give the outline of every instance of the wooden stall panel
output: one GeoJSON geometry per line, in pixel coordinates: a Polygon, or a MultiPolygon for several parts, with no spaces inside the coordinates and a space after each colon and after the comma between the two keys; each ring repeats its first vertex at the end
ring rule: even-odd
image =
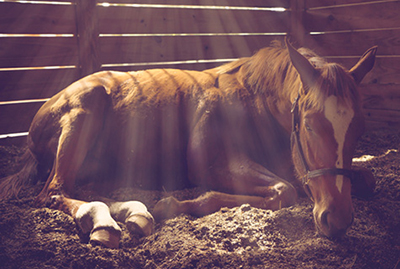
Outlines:
{"type": "Polygon", "coordinates": [[[288,17],[287,12],[255,11],[247,10],[231,10],[185,9],[178,8],[174,9],[152,8],[109,7],[108,7],[99,7],[98,11],[99,21],[99,29],[101,34],[116,34],[139,33],[149,34],[168,33],[238,33],[271,32],[286,32],[288,28],[288,17]]]}
{"type": "Polygon", "coordinates": [[[34,116],[43,103],[29,103],[25,104],[21,104],[5,105],[0,106],[0,134],[5,134],[23,132],[27,132],[34,116]]]}
{"type": "Polygon", "coordinates": [[[361,87],[361,91],[363,94],[364,99],[363,104],[364,109],[375,109],[396,110],[400,110],[399,106],[400,102],[400,85],[394,84],[383,85],[381,84],[369,84],[361,87]]]}
{"type": "Polygon", "coordinates": [[[35,4],[19,2],[0,2],[0,9],[0,101],[49,97],[55,93],[54,89],[69,83],[77,78],[77,71],[70,71],[71,67],[79,67],[79,61],[77,51],[77,44],[75,17],[75,5],[64,0],[60,6],[54,2],[62,2],[58,0],[47,4],[35,4]],[[69,69],[54,70],[45,70],[60,68],[64,68],[68,65],[69,69]],[[32,70],[38,68],[43,69],[32,70]]]}
{"type": "Polygon", "coordinates": [[[394,129],[400,130],[400,120],[399,122],[400,115],[400,111],[398,110],[375,109],[370,109],[366,108],[368,109],[364,109],[364,113],[366,121],[366,129],[369,130],[385,128],[394,129]]]}
{"type": "Polygon", "coordinates": [[[55,66],[77,65],[79,61],[77,53],[77,41],[75,37],[8,37],[6,38],[0,38],[0,68],[21,67],[32,67],[55,66]]]}
{"type": "Polygon", "coordinates": [[[370,5],[372,1],[373,2],[383,2],[381,3],[388,2],[392,2],[397,0],[378,0],[380,1],[374,0],[307,0],[307,9],[318,9],[334,7],[347,6],[352,6],[357,5],[355,6],[364,5],[370,5]]]}
{"type": "Polygon", "coordinates": [[[60,34],[75,33],[75,9],[74,5],[60,5],[38,4],[4,2],[0,4],[0,33],[17,34],[37,34],[41,33],[46,34],[60,34]]]}
{"type": "Polygon", "coordinates": [[[400,6],[400,1],[375,1],[367,4],[361,4],[337,6],[332,6],[331,8],[317,9],[308,8],[305,17],[305,27],[311,32],[347,31],[352,31],[362,29],[385,29],[392,28],[399,29],[400,25],[400,18],[399,14],[400,6]]]}
{"type": "MultiPolygon", "coordinates": [[[[5,82],[0,91],[0,102],[29,99],[46,98],[50,97],[58,92],[73,82],[76,78],[78,73],[78,69],[59,69],[57,70],[41,70],[0,72],[0,81],[5,82]]],[[[34,103],[12,104],[0,105],[0,135],[17,133],[22,132],[27,132],[33,118],[37,111],[44,102],[32,102],[34,103]]],[[[25,144],[25,137],[14,138],[0,139],[0,145],[21,145],[25,144]]]]}
{"type": "MultiPolygon", "coordinates": [[[[212,59],[229,59],[250,56],[258,50],[269,45],[272,40],[280,39],[283,40],[283,36],[215,36],[207,37],[197,36],[189,37],[140,37],[136,38],[120,37],[109,37],[100,39],[100,56],[102,64],[133,63],[147,63],[176,61],[212,59]]],[[[195,69],[199,70],[199,66],[195,69]]]]}
{"type": "Polygon", "coordinates": [[[309,47],[319,54],[327,56],[360,56],[369,48],[378,45],[378,56],[383,56],[400,55],[400,28],[393,30],[387,30],[371,31],[347,33],[322,34],[310,36],[308,42],[309,47]]]}
{"type": "Polygon", "coordinates": [[[304,23],[307,30],[311,34],[306,37],[306,45],[321,55],[327,56],[330,61],[342,63],[346,68],[351,68],[358,60],[361,55],[370,47],[378,44],[378,51],[374,68],[364,79],[361,86],[363,97],[363,107],[368,129],[387,127],[392,128],[400,128],[400,80],[399,76],[400,70],[400,19],[398,15],[400,11],[400,1],[326,0],[308,0],[304,17],[304,23]]]}
{"type": "Polygon", "coordinates": [[[78,69],[60,69],[50,70],[42,69],[40,70],[18,71],[8,71],[0,72],[0,79],[1,83],[0,90],[0,101],[20,100],[29,99],[47,98],[52,96],[76,80],[78,76],[78,69]]]}
{"type": "Polygon", "coordinates": [[[269,1],[261,0],[114,0],[104,1],[98,0],[99,5],[100,4],[105,2],[108,3],[137,4],[141,4],[152,5],[156,4],[169,5],[190,5],[213,6],[230,6],[253,7],[279,7],[290,8],[290,0],[267,0],[269,1]]]}
{"type": "MultiPolygon", "coordinates": [[[[145,1],[133,1],[140,6],[130,7],[99,7],[99,24],[100,38],[99,42],[100,60],[103,65],[123,63],[150,63],[192,60],[227,59],[249,56],[262,47],[268,46],[273,39],[280,38],[289,30],[288,12],[275,12],[263,10],[236,10],[232,9],[220,10],[208,6],[206,9],[188,8],[181,8],[180,4],[191,5],[206,5],[253,7],[257,6],[264,7],[274,4],[287,7],[289,1],[275,1],[267,4],[263,1],[252,1],[169,1],[160,3],[160,1],[151,1],[151,5],[145,1]],[[272,35],[250,35],[255,33],[269,33],[272,35]],[[166,8],[165,4],[174,4],[173,8],[166,8]],[[160,7],[150,6],[153,4],[164,4],[160,7]],[[141,7],[140,4],[147,4],[141,7]]],[[[188,68],[199,70],[211,64],[184,64],[188,68]]],[[[138,69],[134,68],[121,68],[125,70],[138,69]]],[[[121,1],[125,3],[134,3],[131,1],[121,1]]],[[[175,67],[183,67],[178,65],[171,65],[175,67]]]]}

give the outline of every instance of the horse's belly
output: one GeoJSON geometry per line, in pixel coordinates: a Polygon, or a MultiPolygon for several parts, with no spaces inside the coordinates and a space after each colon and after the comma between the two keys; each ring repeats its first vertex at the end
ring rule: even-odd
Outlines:
{"type": "Polygon", "coordinates": [[[105,132],[98,142],[98,147],[104,148],[99,152],[93,151],[93,156],[97,155],[96,159],[101,159],[101,163],[107,162],[101,169],[107,168],[107,172],[112,178],[106,180],[118,181],[118,185],[137,187],[147,189],[165,189],[169,190],[187,187],[187,175],[186,152],[187,140],[184,128],[179,119],[158,113],[141,117],[133,117],[112,119],[105,127],[105,132]]]}

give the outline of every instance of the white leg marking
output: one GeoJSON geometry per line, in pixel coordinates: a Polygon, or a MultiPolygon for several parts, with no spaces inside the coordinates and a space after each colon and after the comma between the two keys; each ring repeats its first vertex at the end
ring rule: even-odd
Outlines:
{"type": "Polygon", "coordinates": [[[110,228],[119,232],[122,231],[118,225],[115,221],[111,216],[109,208],[107,205],[101,202],[92,202],[81,205],[76,213],[76,220],[78,224],[84,233],[87,233],[94,229],[98,229],[99,227],[110,228]]]}
{"type": "MultiPolygon", "coordinates": [[[[345,139],[346,134],[351,122],[352,122],[354,115],[354,110],[342,104],[339,104],[336,96],[331,95],[326,99],[325,104],[325,116],[331,123],[333,127],[335,139],[338,145],[336,167],[339,168],[343,168],[343,150],[345,139]]],[[[340,193],[342,192],[343,184],[343,176],[339,174],[336,178],[336,185],[340,193]]]]}

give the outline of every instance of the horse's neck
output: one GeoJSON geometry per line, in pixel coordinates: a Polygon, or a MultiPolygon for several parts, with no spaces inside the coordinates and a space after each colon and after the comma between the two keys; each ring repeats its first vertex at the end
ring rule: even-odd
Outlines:
{"type": "Polygon", "coordinates": [[[291,110],[292,102],[297,95],[300,84],[300,80],[295,77],[293,78],[293,74],[287,74],[287,76],[292,77],[291,80],[280,81],[281,76],[277,76],[272,78],[258,78],[259,80],[256,84],[247,83],[250,74],[244,69],[240,68],[235,75],[239,82],[243,85],[250,87],[249,91],[255,93],[255,97],[259,100],[255,100],[256,106],[259,111],[265,109],[267,113],[271,114],[289,134],[291,131],[291,110]],[[262,85],[263,90],[257,89],[262,85]],[[256,87],[255,89],[251,89],[252,87],[256,87]],[[257,105],[262,103],[262,106],[257,105]]]}
{"type": "Polygon", "coordinates": [[[287,133],[291,133],[292,123],[292,117],[291,113],[292,103],[291,98],[289,93],[281,94],[274,92],[270,92],[266,94],[257,94],[254,101],[256,107],[261,115],[269,115],[273,117],[283,128],[287,133]]]}
{"type": "Polygon", "coordinates": [[[285,102],[286,101],[277,101],[275,97],[274,97],[268,96],[270,97],[266,97],[266,103],[268,107],[269,111],[272,115],[285,130],[289,133],[291,132],[291,105],[289,101],[285,102]]]}

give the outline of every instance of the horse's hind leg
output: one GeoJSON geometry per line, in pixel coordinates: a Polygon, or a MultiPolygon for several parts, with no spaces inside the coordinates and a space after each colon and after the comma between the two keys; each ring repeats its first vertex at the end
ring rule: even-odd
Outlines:
{"type": "MultiPolygon", "coordinates": [[[[37,198],[37,203],[44,205],[50,196],[55,195],[60,195],[69,196],[72,194],[77,174],[83,163],[89,150],[94,146],[96,139],[101,132],[103,125],[106,109],[108,102],[108,97],[103,86],[90,89],[82,89],[82,93],[73,97],[65,97],[64,106],[67,111],[62,114],[57,121],[59,125],[59,132],[54,131],[53,136],[58,136],[58,139],[49,139],[55,143],[50,146],[55,153],[55,158],[52,170],[42,191],[37,198]]],[[[57,107],[55,109],[62,109],[57,107]]]]}
{"type": "Polygon", "coordinates": [[[70,101],[70,109],[62,115],[59,121],[61,131],[56,148],[56,157],[54,162],[52,171],[43,189],[36,199],[37,204],[42,205],[47,205],[55,209],[61,210],[79,220],[84,224],[80,226],[84,230],[88,227],[92,228],[91,237],[91,241],[100,243],[110,247],[117,247],[120,235],[120,229],[111,216],[107,205],[99,202],[89,203],[69,198],[72,194],[77,174],[83,163],[89,150],[93,147],[97,137],[103,127],[103,123],[108,102],[108,97],[103,87],[88,89],[82,89],[82,95],[76,96],[74,102],[70,101]],[[85,223],[90,223],[90,225],[85,225],[85,223]]]}

